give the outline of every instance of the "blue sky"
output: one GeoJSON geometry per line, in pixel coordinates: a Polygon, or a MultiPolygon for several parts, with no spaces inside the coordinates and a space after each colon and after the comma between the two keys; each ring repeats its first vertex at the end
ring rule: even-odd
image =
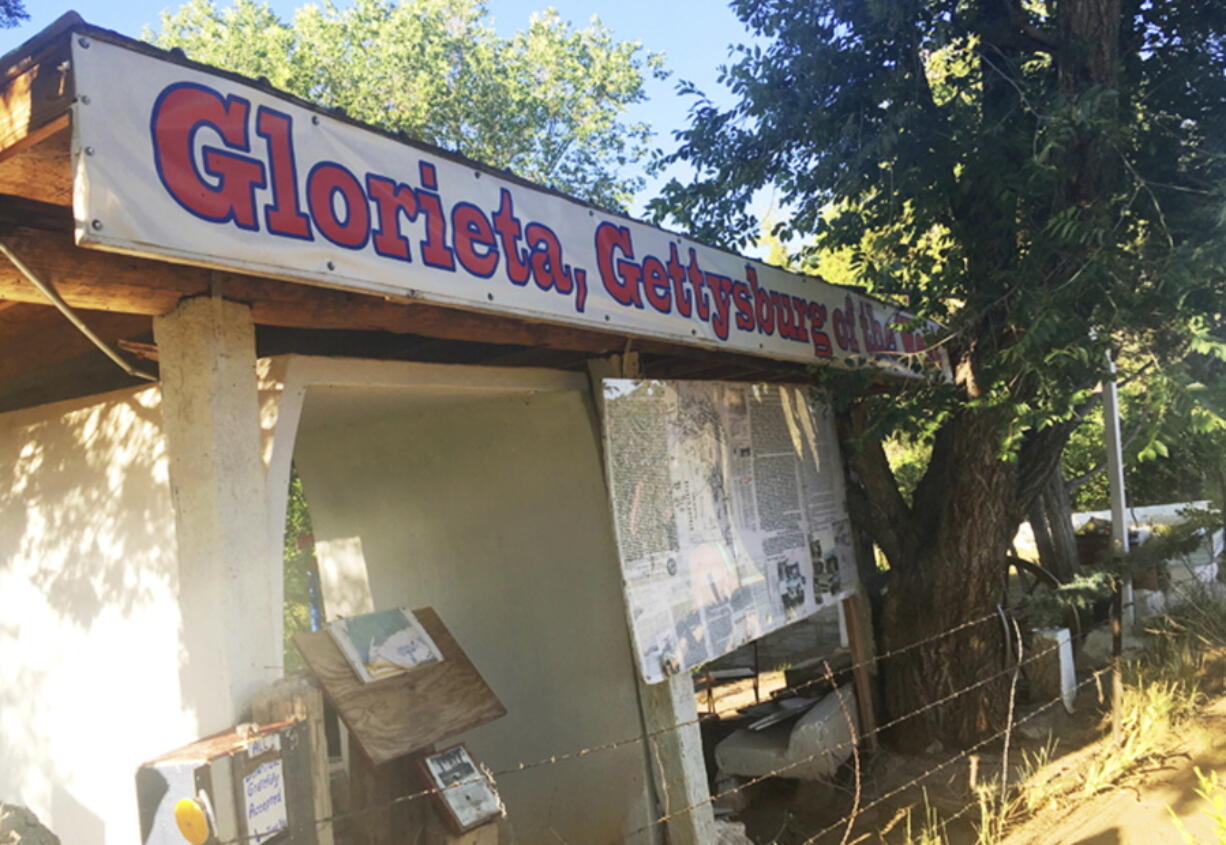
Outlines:
{"type": "MultiPolygon", "coordinates": [[[[723,0],[608,0],[598,3],[573,0],[488,0],[487,5],[499,33],[506,35],[525,26],[531,14],[551,5],[576,26],[584,26],[594,13],[622,40],[640,41],[647,51],[663,53],[672,77],[663,81],[649,80],[648,101],[637,106],[629,117],[650,123],[657,132],[656,144],[670,151],[674,146],[671,131],[685,127],[690,100],[680,97],[674,90],[678,78],[692,81],[719,105],[730,105],[732,101],[716,82],[719,65],[729,59],[729,45],[750,40],[747,32],[723,0]]],[[[74,9],[91,23],[137,38],[145,25],[156,25],[161,11],[179,5],[161,0],[65,0],[63,4],[50,0],[25,0],[30,20],[14,30],[0,30],[0,53],[6,52],[42,29],[67,10],[74,9]]],[[[309,0],[273,0],[272,6],[284,19],[309,0]]],[[[649,180],[648,187],[637,199],[632,212],[641,217],[642,204],[653,196],[662,180],[649,180]]]]}

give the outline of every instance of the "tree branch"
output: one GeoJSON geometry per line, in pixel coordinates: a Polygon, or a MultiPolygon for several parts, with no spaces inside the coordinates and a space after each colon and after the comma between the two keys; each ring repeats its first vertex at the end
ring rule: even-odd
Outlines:
{"type": "Polygon", "coordinates": [[[904,567],[916,545],[911,535],[912,515],[910,507],[902,496],[880,440],[863,437],[865,410],[861,407],[838,416],[839,435],[847,461],[848,477],[847,493],[850,510],[862,517],[857,521],[883,551],[893,567],[904,567]]]}
{"type": "Polygon", "coordinates": [[[1011,23],[1022,37],[1028,41],[1031,49],[1052,53],[1057,49],[1059,42],[1055,33],[1036,27],[1030,20],[1020,0],[1006,0],[1005,5],[1011,23]]]}
{"type": "Polygon", "coordinates": [[[1015,504],[1018,522],[1022,520],[1033,502],[1058,466],[1065,446],[1071,433],[1077,426],[1076,422],[1069,421],[1051,426],[1027,437],[1019,452],[1018,461],[1017,493],[1015,504]]]}
{"type": "MultiPolygon", "coordinates": [[[[1066,492],[1070,495],[1079,489],[1107,468],[1107,463],[1105,458],[1085,473],[1065,481],[1066,492]]],[[[1124,437],[1121,444],[1121,451],[1125,450],[1140,434],[1143,430],[1148,420],[1144,419],[1132,428],[1124,437]]]]}

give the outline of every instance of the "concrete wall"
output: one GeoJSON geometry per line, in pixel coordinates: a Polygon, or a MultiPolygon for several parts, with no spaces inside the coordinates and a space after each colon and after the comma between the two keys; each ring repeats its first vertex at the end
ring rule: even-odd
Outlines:
{"type": "Polygon", "coordinates": [[[133,843],[139,840],[133,776],[139,763],[196,738],[196,715],[182,702],[190,668],[181,640],[175,529],[156,386],[0,414],[0,800],[27,804],[67,843],[133,843]]]}
{"type": "MultiPolygon", "coordinates": [[[[311,509],[331,613],[405,606],[433,606],[508,708],[508,716],[461,738],[494,770],[641,734],[641,725],[617,559],[593,418],[585,391],[572,390],[518,395],[413,391],[364,397],[362,391],[307,393],[295,455],[311,509]]],[[[651,819],[645,747],[640,743],[499,778],[514,836],[521,842],[616,842],[651,819]]]]}

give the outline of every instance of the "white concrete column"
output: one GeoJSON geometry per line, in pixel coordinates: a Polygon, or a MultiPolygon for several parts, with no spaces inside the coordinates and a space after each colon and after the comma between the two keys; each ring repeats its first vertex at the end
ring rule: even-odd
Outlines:
{"type": "Polygon", "coordinates": [[[183,301],[173,312],[153,320],[161,373],[162,409],[177,535],[183,656],[179,670],[185,705],[195,709],[200,735],[227,728],[242,717],[254,692],[280,676],[283,589],[280,547],[270,538],[265,470],[261,457],[254,332],[249,307],[214,296],[183,301]]]}

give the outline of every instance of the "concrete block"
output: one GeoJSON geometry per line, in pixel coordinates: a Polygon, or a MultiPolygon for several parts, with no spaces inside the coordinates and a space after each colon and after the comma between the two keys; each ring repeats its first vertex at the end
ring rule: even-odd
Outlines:
{"type": "Polygon", "coordinates": [[[1167,601],[1166,596],[1162,591],[1136,590],[1134,594],[1134,601],[1136,609],[1136,618],[1141,619],[1164,614],[1167,609],[1167,601]]]}
{"type": "Polygon", "coordinates": [[[724,820],[715,821],[716,845],[753,845],[753,841],[747,835],[744,823],[724,820]]]}
{"type": "Polygon", "coordinates": [[[1044,702],[1060,697],[1067,712],[1072,713],[1076,692],[1076,675],[1071,635],[1067,628],[1035,629],[1032,650],[1035,658],[1028,668],[1031,693],[1034,700],[1044,702]]]}
{"type": "MultiPolygon", "coordinates": [[[[1081,649],[1081,663],[1087,667],[1099,667],[1107,665],[1112,660],[1113,640],[1109,625],[1094,628],[1087,636],[1081,649]]],[[[1129,659],[1139,656],[1145,649],[1144,642],[1141,637],[1126,633],[1122,636],[1122,654],[1124,658],[1129,659]]]]}
{"type": "Polygon", "coordinates": [[[770,774],[793,779],[815,780],[829,778],[852,754],[852,732],[848,720],[858,733],[859,727],[854,695],[851,686],[847,685],[826,696],[793,723],[774,726],[761,731],[738,730],[717,745],[715,751],[717,764],[722,772],[749,777],[758,777],[770,774]]]}

